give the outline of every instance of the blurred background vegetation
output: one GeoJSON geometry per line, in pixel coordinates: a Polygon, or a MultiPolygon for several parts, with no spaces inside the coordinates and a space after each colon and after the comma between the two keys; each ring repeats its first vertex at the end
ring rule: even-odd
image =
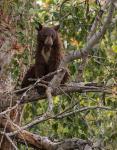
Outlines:
{"type": "MultiPolygon", "coordinates": [[[[11,63],[10,69],[14,82],[16,86],[20,85],[21,81],[29,66],[34,63],[35,50],[36,44],[36,32],[35,28],[38,22],[39,22],[46,26],[51,26],[60,23],[61,26],[60,31],[64,47],[66,53],[72,50],[77,51],[85,45],[90,28],[95,17],[100,8],[100,6],[93,1],[87,2],[89,1],[73,0],[65,0],[67,1],[59,0],[4,0],[1,6],[1,13],[4,17],[3,21],[11,27],[15,31],[17,39],[14,45],[16,52],[15,56],[11,63]]],[[[117,87],[113,85],[117,83],[117,22],[115,17],[110,27],[101,41],[94,48],[90,50],[88,60],[83,74],[84,82],[91,82],[104,83],[105,85],[112,86],[113,95],[107,95],[103,93],[97,93],[93,92],[87,93],[72,93],[68,95],[66,94],[63,96],[58,96],[54,97],[54,112],[56,113],[62,111],[71,106],[74,105],[76,106],[72,108],[73,111],[82,107],[95,106],[108,106],[113,109],[113,110],[117,108],[117,98],[114,92],[117,91],[117,87]]],[[[71,138],[76,137],[84,139],[90,139],[95,141],[99,140],[100,141],[102,140],[105,148],[111,150],[117,148],[117,111],[111,111],[101,110],[95,109],[97,110],[90,110],[86,111],[58,120],[51,120],[38,124],[29,130],[32,131],[43,136],[47,136],[53,139],[60,139],[71,138]]],[[[30,104],[26,104],[23,111],[24,111],[23,120],[22,118],[23,124],[27,123],[32,120],[36,116],[45,112],[47,107],[47,101],[41,101],[30,104]]],[[[69,66],[71,76],[70,80],[74,81],[76,77],[78,68],[80,64],[80,60],[74,60],[69,66]]],[[[115,11],[115,16],[117,15],[117,11],[115,11]]],[[[23,149],[25,147],[20,147],[23,149]]]]}

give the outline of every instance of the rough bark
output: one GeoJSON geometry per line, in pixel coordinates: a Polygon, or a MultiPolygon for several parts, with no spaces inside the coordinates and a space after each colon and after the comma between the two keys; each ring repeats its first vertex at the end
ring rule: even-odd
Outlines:
{"type": "MultiPolygon", "coordinates": [[[[11,107],[12,107],[13,103],[12,98],[12,96],[7,93],[11,92],[14,88],[14,86],[13,81],[11,77],[10,68],[11,67],[10,64],[13,57],[16,52],[15,45],[16,43],[15,30],[10,21],[10,17],[5,14],[4,13],[0,7],[0,112],[4,111],[6,108],[11,107]]],[[[3,150],[12,150],[13,148],[12,144],[9,141],[5,136],[0,135],[0,149],[3,150]]],[[[19,117],[18,110],[14,110],[10,112],[9,116],[11,120],[18,124],[19,124],[19,117]]],[[[6,130],[5,126],[0,130],[4,132],[6,131],[6,130]]],[[[0,6],[3,6],[2,2],[1,5],[0,6]]],[[[1,118],[0,121],[1,122],[2,122],[1,118]]]]}

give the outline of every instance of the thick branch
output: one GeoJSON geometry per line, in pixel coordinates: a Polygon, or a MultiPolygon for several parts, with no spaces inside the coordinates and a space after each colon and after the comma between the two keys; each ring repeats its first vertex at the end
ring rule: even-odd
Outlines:
{"type": "MultiPolygon", "coordinates": [[[[60,88],[52,87],[53,89],[52,95],[54,95],[52,96],[61,95],[65,93],[78,92],[82,93],[87,92],[104,92],[108,94],[112,94],[112,92],[111,88],[107,87],[103,87],[103,84],[102,86],[90,85],[82,83],[78,83],[72,82],[74,83],[65,84],[67,85],[62,85],[60,88]]],[[[40,95],[39,97],[38,93],[35,92],[36,91],[32,91],[31,91],[29,96],[29,94],[25,97],[24,98],[22,102],[22,103],[26,103],[43,99],[47,97],[46,95],[40,95]],[[34,94],[32,93],[34,92],[34,94]]],[[[117,94],[116,92],[115,94],[117,94]]]]}
{"type": "MultiPolygon", "coordinates": [[[[63,85],[58,88],[54,87],[51,88],[53,89],[52,96],[61,95],[67,93],[78,92],[82,93],[87,92],[103,92],[107,94],[113,94],[113,90],[112,92],[113,87],[108,87],[101,85],[99,85],[95,83],[77,83],[73,82],[65,85],[63,85]]],[[[20,96],[11,95],[13,96],[12,106],[13,106],[15,107],[10,107],[10,102],[8,103],[7,101],[7,104],[5,108],[4,109],[5,111],[2,111],[0,114],[0,116],[5,114],[17,108],[19,104],[22,104],[32,102],[39,100],[43,100],[43,99],[47,98],[47,97],[46,93],[45,95],[40,95],[33,89],[31,89],[31,90],[28,94],[24,96],[22,101],[20,101],[20,96]],[[5,109],[6,107],[6,110],[5,109]]],[[[8,93],[8,98],[7,99],[12,96],[9,94],[8,93]]],[[[115,90],[114,94],[117,95],[117,93],[115,90]]]]}
{"type": "MultiPolygon", "coordinates": [[[[77,139],[69,139],[64,141],[58,142],[55,143],[55,142],[50,141],[47,137],[43,137],[35,134],[33,134],[25,130],[22,130],[21,132],[16,135],[15,136],[15,140],[17,140],[17,141],[25,144],[25,142],[29,145],[34,148],[42,150],[69,150],[77,148],[81,148],[78,150],[83,149],[85,149],[86,146],[89,146],[91,149],[91,142],[85,140],[77,139]],[[25,138],[25,141],[24,140],[25,138]]],[[[7,122],[7,131],[8,131],[12,132],[16,130],[16,127],[12,124],[9,122],[7,122]]],[[[4,127],[6,125],[6,121],[8,120],[1,118],[2,121],[0,123],[0,127],[4,127]]],[[[7,135],[8,137],[8,133],[4,133],[7,135]]]]}

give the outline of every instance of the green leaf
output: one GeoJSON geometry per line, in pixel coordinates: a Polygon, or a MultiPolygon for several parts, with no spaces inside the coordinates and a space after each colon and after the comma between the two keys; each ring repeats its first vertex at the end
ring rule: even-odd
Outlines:
{"type": "Polygon", "coordinates": [[[117,53],[117,45],[113,45],[112,48],[113,52],[117,53]]]}

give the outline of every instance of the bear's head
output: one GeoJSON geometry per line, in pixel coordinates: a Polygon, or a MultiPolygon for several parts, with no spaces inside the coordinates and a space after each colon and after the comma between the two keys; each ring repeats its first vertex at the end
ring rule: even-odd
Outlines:
{"type": "Polygon", "coordinates": [[[50,51],[58,39],[58,31],[60,27],[60,25],[57,25],[53,27],[43,27],[43,25],[39,24],[37,28],[36,28],[38,32],[37,39],[39,41],[37,41],[40,45],[40,42],[43,46],[43,48],[45,52],[50,51]]]}

